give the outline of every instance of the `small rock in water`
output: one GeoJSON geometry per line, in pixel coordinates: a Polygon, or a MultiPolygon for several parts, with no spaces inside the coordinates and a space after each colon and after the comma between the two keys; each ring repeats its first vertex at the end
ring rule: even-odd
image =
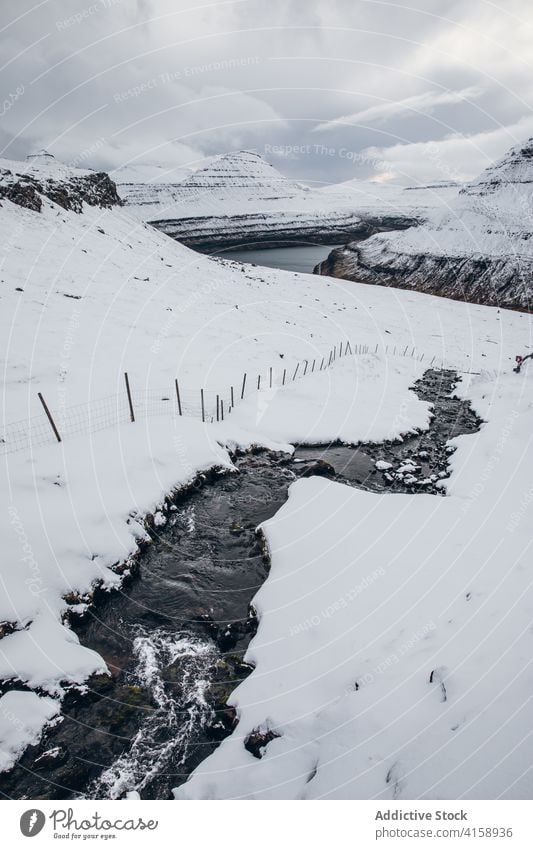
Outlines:
{"type": "Polygon", "coordinates": [[[65,759],[66,753],[62,747],[57,746],[43,752],[34,762],[34,767],[40,766],[45,767],[46,763],[59,758],[65,759]]]}
{"type": "Polygon", "coordinates": [[[388,462],[384,460],[377,460],[374,465],[380,471],[384,471],[392,468],[392,463],[388,462]]]}
{"type": "Polygon", "coordinates": [[[298,467],[295,471],[299,477],[322,476],[335,476],[335,468],[329,463],[322,459],[316,459],[318,460],[311,461],[298,467]]]}
{"type": "Polygon", "coordinates": [[[409,461],[399,467],[397,471],[399,475],[400,474],[411,473],[419,469],[419,466],[409,461]]]}
{"type": "Polygon", "coordinates": [[[251,753],[255,758],[260,759],[262,758],[267,745],[274,739],[281,736],[272,730],[262,732],[258,729],[251,732],[245,740],[244,745],[245,749],[251,753]]]}

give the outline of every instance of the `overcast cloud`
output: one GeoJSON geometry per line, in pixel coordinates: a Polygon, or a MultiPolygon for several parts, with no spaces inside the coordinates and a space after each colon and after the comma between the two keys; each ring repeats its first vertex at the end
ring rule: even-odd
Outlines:
{"type": "Polygon", "coordinates": [[[66,162],[110,169],[126,163],[157,163],[169,168],[201,165],[208,156],[244,147],[258,150],[283,172],[299,180],[320,184],[355,178],[411,182],[472,177],[513,144],[533,134],[533,14],[528,0],[494,3],[483,0],[411,0],[407,5],[391,0],[231,0],[210,3],[176,0],[24,0],[2,4],[0,59],[2,71],[0,155],[20,159],[34,149],[44,147],[66,162]]]}

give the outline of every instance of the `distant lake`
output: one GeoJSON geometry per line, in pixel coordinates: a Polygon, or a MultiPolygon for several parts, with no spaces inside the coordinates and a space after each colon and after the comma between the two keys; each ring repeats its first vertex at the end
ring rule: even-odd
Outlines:
{"type": "Polygon", "coordinates": [[[332,250],[339,245],[310,245],[305,246],[266,248],[248,250],[230,249],[218,252],[215,255],[228,259],[241,262],[282,269],[295,272],[312,273],[315,266],[327,257],[332,250]]]}

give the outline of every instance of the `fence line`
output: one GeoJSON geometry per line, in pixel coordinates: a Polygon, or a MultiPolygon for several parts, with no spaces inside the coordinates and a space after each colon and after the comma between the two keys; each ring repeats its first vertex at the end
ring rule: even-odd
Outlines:
{"type": "Polygon", "coordinates": [[[125,386],[124,391],[85,403],[50,411],[42,394],[38,393],[46,413],[7,424],[0,429],[0,454],[7,454],[56,443],[69,437],[85,433],[94,433],[113,426],[144,420],[153,416],[164,415],[194,417],[206,422],[222,421],[230,415],[236,404],[253,392],[283,388],[316,372],[325,371],[347,356],[382,353],[386,356],[397,356],[426,362],[427,367],[458,369],[457,364],[448,363],[435,355],[431,358],[410,345],[404,346],[359,344],[344,339],[324,356],[299,360],[294,370],[285,367],[277,373],[271,366],[264,375],[251,376],[246,373],[222,392],[208,391],[203,387],[192,389],[185,388],[175,379],[174,384],[164,389],[151,389],[139,390],[134,383],[130,384],[128,374],[124,374],[125,386]]]}

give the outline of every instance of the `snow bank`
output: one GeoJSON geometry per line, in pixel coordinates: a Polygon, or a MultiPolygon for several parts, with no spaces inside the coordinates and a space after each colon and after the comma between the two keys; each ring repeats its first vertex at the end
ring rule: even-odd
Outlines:
{"type": "Polygon", "coordinates": [[[0,698],[0,772],[11,768],[15,763],[17,758],[28,745],[37,743],[44,725],[56,717],[59,711],[59,703],[55,700],[48,697],[39,697],[35,693],[10,691],[0,698]]]}
{"type": "Polygon", "coordinates": [[[175,794],[179,798],[531,798],[531,623],[533,615],[533,590],[529,560],[533,503],[531,483],[533,398],[533,372],[523,378],[507,374],[496,384],[475,378],[466,390],[488,419],[479,434],[457,438],[448,498],[424,495],[377,495],[316,478],[293,484],[288,503],[263,527],[273,560],[270,576],[255,598],[261,624],[245,658],[257,667],[230,697],[241,718],[236,730],[175,794]],[[262,759],[256,759],[243,747],[247,735],[258,730],[280,735],[264,746],[262,759]]]}
{"type": "Polygon", "coordinates": [[[9,458],[10,487],[0,491],[0,518],[4,562],[0,618],[21,628],[0,641],[0,678],[12,678],[59,695],[65,684],[80,684],[92,673],[106,670],[101,657],[80,645],[74,633],[59,623],[69,606],[64,599],[74,592],[70,603],[77,610],[78,598],[98,583],[110,588],[118,586],[120,579],[113,569],[137,551],[139,539],[146,535],[140,520],[147,513],[156,513],[170,491],[193,480],[198,471],[216,466],[231,468],[229,456],[200,422],[184,418],[178,421],[160,419],[75,439],[28,456],[19,453],[9,458]]]}

